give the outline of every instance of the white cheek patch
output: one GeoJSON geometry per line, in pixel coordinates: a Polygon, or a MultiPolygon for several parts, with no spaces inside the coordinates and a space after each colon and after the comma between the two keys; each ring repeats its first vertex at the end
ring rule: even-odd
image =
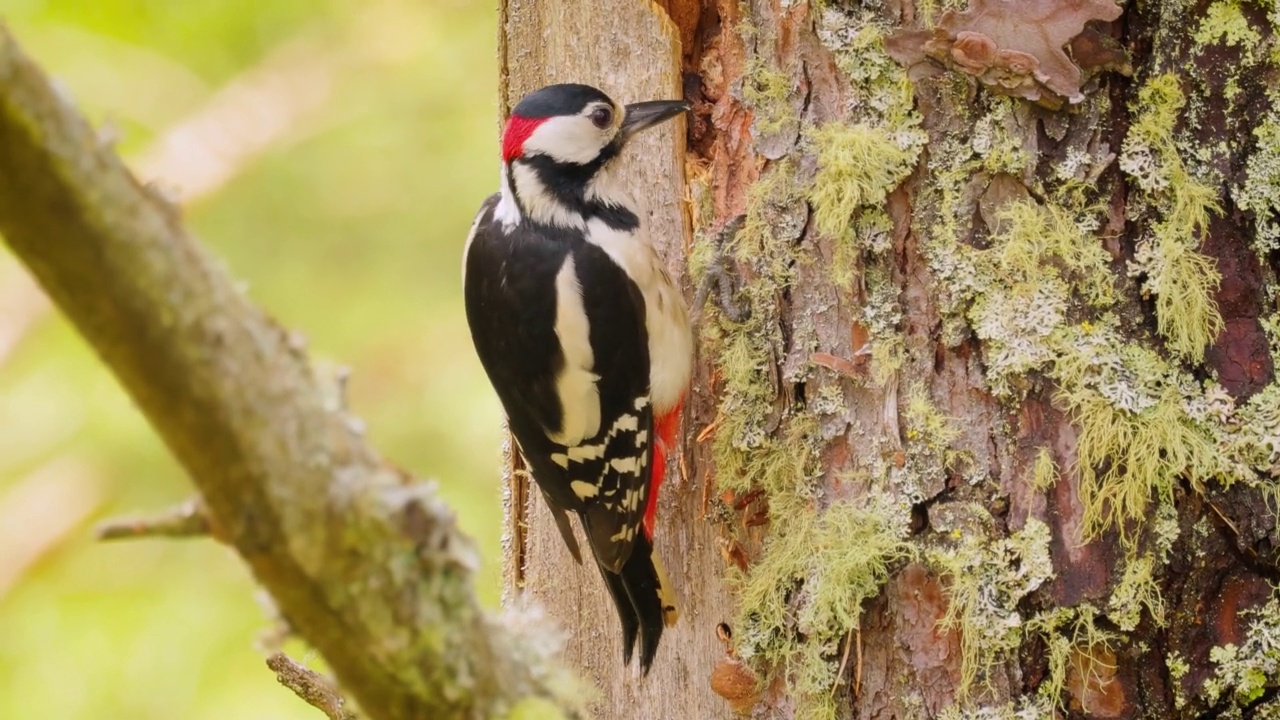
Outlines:
{"type": "Polygon", "coordinates": [[[611,138],[607,131],[600,130],[586,117],[576,115],[550,118],[542,122],[525,140],[522,147],[522,155],[542,154],[562,163],[586,164],[594,160],[611,138]]]}
{"type": "Polygon", "coordinates": [[[600,429],[601,413],[597,382],[600,377],[593,372],[594,359],[589,337],[589,323],[573,258],[568,256],[556,277],[556,292],[557,296],[555,330],[566,362],[556,379],[557,394],[562,408],[562,422],[559,430],[548,429],[548,437],[558,444],[572,447],[595,435],[600,429]]]}

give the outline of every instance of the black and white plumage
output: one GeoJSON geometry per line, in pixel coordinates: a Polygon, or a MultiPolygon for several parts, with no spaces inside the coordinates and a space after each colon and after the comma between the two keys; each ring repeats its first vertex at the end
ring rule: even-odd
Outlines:
{"type": "Polygon", "coordinates": [[[503,135],[502,190],[483,203],[464,250],[463,272],[466,312],[476,350],[507,414],[509,426],[574,558],[582,560],[567,514],[577,514],[621,620],[627,659],[639,638],[641,667],[650,668],[664,627],[677,619],[674,597],[651,545],[656,491],[692,370],[692,339],[683,299],[668,277],[649,240],[629,192],[621,152],[629,136],[687,110],[683,101],[657,101],[620,107],[599,90],[583,85],[552,85],[526,96],[514,109],[503,135]]]}

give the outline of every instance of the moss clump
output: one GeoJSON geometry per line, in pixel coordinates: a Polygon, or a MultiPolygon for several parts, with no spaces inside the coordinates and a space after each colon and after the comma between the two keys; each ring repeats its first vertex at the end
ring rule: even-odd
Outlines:
{"type": "Polygon", "coordinates": [[[786,670],[805,717],[836,717],[832,696],[839,656],[839,645],[858,624],[862,602],[878,594],[894,563],[911,556],[912,548],[905,540],[909,529],[909,508],[879,492],[861,498],[836,502],[822,512],[811,503],[786,513],[786,523],[775,521],[761,557],[748,576],[731,576],[740,594],[740,607],[734,627],[738,653],[743,659],[786,670]]]}
{"type": "Polygon", "coordinates": [[[817,155],[818,171],[807,196],[813,205],[815,227],[829,237],[842,237],[848,232],[854,212],[864,205],[877,205],[883,203],[889,194],[913,169],[919,149],[899,146],[887,130],[867,124],[848,124],[834,122],[822,126],[813,131],[811,138],[817,155]]]}
{"type": "Polygon", "coordinates": [[[1213,259],[1198,252],[1200,239],[1209,221],[1209,211],[1218,211],[1216,189],[1190,175],[1180,155],[1174,133],[1179,113],[1186,103],[1176,75],[1169,73],[1151,79],[1139,92],[1138,102],[1132,107],[1136,118],[1123,145],[1119,167],[1133,179],[1142,193],[1141,199],[1160,217],[1150,222],[1146,235],[1140,241],[1129,273],[1144,278],[1144,291],[1155,296],[1158,330],[1175,353],[1193,362],[1202,362],[1205,347],[1215,339],[1224,324],[1213,295],[1222,280],[1213,259]]]}
{"type": "Polygon", "coordinates": [[[1049,553],[1050,530],[1043,522],[1030,518],[1022,530],[994,542],[982,534],[969,533],[962,536],[956,545],[932,550],[927,557],[931,566],[947,580],[948,609],[940,623],[942,628],[959,631],[962,657],[959,697],[966,698],[979,680],[988,685],[992,669],[1007,660],[1009,654],[1021,645],[1024,631],[1022,619],[1017,607],[1019,602],[1053,576],[1052,563],[1049,553]]]}

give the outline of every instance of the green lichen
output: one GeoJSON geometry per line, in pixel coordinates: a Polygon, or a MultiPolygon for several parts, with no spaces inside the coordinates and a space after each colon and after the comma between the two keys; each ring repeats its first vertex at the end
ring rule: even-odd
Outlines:
{"type": "Polygon", "coordinates": [[[1257,143],[1246,163],[1245,181],[1233,191],[1233,199],[1242,210],[1252,213],[1255,235],[1252,242],[1256,252],[1263,256],[1280,249],[1280,115],[1274,110],[1252,131],[1257,143]]]}
{"type": "Polygon", "coordinates": [[[1187,413],[1183,398],[1199,393],[1194,381],[1174,370],[1153,351],[1121,341],[1114,324],[1108,323],[1088,333],[1073,330],[1063,335],[1053,373],[1059,385],[1055,400],[1070,413],[1078,428],[1077,464],[1086,533],[1092,535],[1116,526],[1131,548],[1154,495],[1163,503],[1172,503],[1173,490],[1179,478],[1187,476],[1198,489],[1221,468],[1218,448],[1210,434],[1187,413]]]}
{"type": "Polygon", "coordinates": [[[990,687],[991,670],[1004,662],[1021,645],[1024,635],[1023,621],[1017,606],[1022,599],[1054,575],[1049,553],[1050,531],[1045,524],[1030,517],[1022,530],[994,542],[984,534],[966,533],[955,544],[932,550],[927,557],[932,567],[941,574],[947,583],[948,607],[939,627],[960,632],[961,674],[958,690],[960,698],[966,698],[979,681],[990,687]]]}
{"type": "Polygon", "coordinates": [[[849,232],[854,212],[865,205],[878,205],[884,202],[888,195],[911,171],[918,156],[918,148],[900,147],[888,130],[866,124],[849,124],[834,122],[816,128],[811,135],[819,170],[807,195],[813,207],[813,219],[818,230],[829,237],[840,237],[849,232]]]}
{"type": "Polygon", "coordinates": [[[789,162],[773,166],[749,191],[747,212],[739,232],[719,252],[750,268],[753,279],[740,292],[750,312],[745,320],[736,323],[714,312],[702,326],[702,339],[714,361],[723,390],[712,449],[720,487],[742,493],[766,481],[787,476],[808,461],[800,446],[781,448],[771,435],[778,418],[778,390],[769,371],[774,358],[780,354],[782,342],[777,301],[782,290],[792,281],[796,257],[791,243],[775,239],[794,206],[804,207],[794,187],[794,179],[789,162]]]}
{"type": "Polygon", "coordinates": [[[1191,669],[1190,665],[1182,655],[1175,650],[1166,655],[1166,663],[1173,690],[1175,707],[1180,709],[1186,705],[1188,699],[1184,690],[1182,680],[1189,674],[1191,669]]]}
{"type": "Polygon", "coordinates": [[[878,594],[894,564],[911,556],[912,548],[905,540],[909,529],[910,509],[885,493],[873,493],[861,498],[836,502],[822,512],[811,503],[787,512],[785,525],[775,522],[760,559],[747,577],[737,574],[730,576],[739,593],[740,606],[734,627],[738,654],[745,660],[785,669],[807,717],[835,717],[831,697],[839,655],[839,645],[858,624],[862,602],[878,594]]]}
{"type": "Polygon", "coordinates": [[[1207,9],[1192,39],[1199,45],[1205,45],[1221,41],[1224,46],[1235,47],[1253,48],[1260,42],[1261,36],[1249,23],[1244,15],[1238,2],[1229,0],[1212,3],[1207,9]]]}
{"type": "Polygon", "coordinates": [[[938,720],[1057,720],[1058,716],[1055,712],[1053,704],[1045,701],[1037,696],[1023,696],[999,706],[975,706],[959,703],[944,708],[937,716],[938,720]]]}
{"type": "Polygon", "coordinates": [[[1059,478],[1058,468],[1048,448],[1041,448],[1037,453],[1032,473],[1031,484],[1032,488],[1041,493],[1055,486],[1059,478]]]}
{"type": "Polygon", "coordinates": [[[1229,644],[1213,648],[1210,652],[1210,660],[1216,665],[1214,676],[1204,682],[1200,693],[1211,707],[1228,706],[1245,707],[1254,704],[1267,689],[1280,685],[1280,595],[1273,591],[1271,598],[1260,607],[1244,611],[1245,615],[1253,617],[1242,645],[1229,644]]]}
{"type": "Polygon", "coordinates": [[[743,80],[743,97],[754,113],[754,127],[758,133],[764,135],[776,132],[788,125],[798,122],[798,117],[788,98],[795,88],[789,75],[769,65],[759,55],[753,55],[748,61],[743,80]]]}
{"type": "Polygon", "coordinates": [[[866,268],[863,277],[866,295],[861,311],[861,323],[867,331],[871,357],[870,372],[873,384],[884,387],[894,377],[904,361],[905,353],[905,342],[899,329],[903,320],[903,312],[898,297],[900,291],[892,277],[880,263],[873,263],[866,268]]]}
{"type": "Polygon", "coordinates": [[[994,394],[1011,400],[1021,395],[1029,372],[1044,369],[1058,353],[1053,334],[1064,326],[1077,300],[1083,301],[1085,309],[1105,308],[1115,301],[1108,255],[1093,234],[1092,211],[1079,216],[1057,206],[1045,206],[1028,199],[1010,201],[996,212],[996,228],[988,249],[969,252],[975,283],[981,283],[984,291],[975,293],[967,315],[974,332],[984,343],[986,375],[994,394]]]}
{"type": "Polygon", "coordinates": [[[1107,615],[1123,632],[1130,632],[1136,629],[1145,610],[1156,626],[1163,627],[1166,622],[1166,611],[1165,604],[1155,579],[1156,559],[1151,554],[1127,559],[1122,577],[1115,587],[1108,602],[1107,615]]]}
{"type": "Polygon", "coordinates": [[[1016,113],[1019,100],[1004,96],[993,96],[990,101],[990,110],[976,121],[970,142],[972,150],[978,159],[977,165],[992,174],[1005,173],[1016,176],[1022,176],[1033,159],[1024,146],[1025,131],[1021,128],[1016,113]]]}
{"type": "Polygon", "coordinates": [[[1134,105],[1135,120],[1123,144],[1119,165],[1139,187],[1139,200],[1149,205],[1159,219],[1152,219],[1145,235],[1140,239],[1130,273],[1144,278],[1144,291],[1155,297],[1158,330],[1175,353],[1193,362],[1202,362],[1205,347],[1215,339],[1224,324],[1213,295],[1222,279],[1213,259],[1197,252],[1212,211],[1218,211],[1216,188],[1192,176],[1186,167],[1175,141],[1175,126],[1186,101],[1176,75],[1168,73],[1154,78],[1140,89],[1138,101],[1134,105]]]}
{"type": "Polygon", "coordinates": [[[1123,638],[1119,634],[1100,628],[1097,622],[1099,613],[1092,605],[1085,604],[1071,608],[1058,608],[1038,615],[1026,623],[1028,632],[1039,634],[1046,645],[1049,668],[1048,675],[1038,688],[1037,695],[1066,709],[1065,692],[1069,671],[1074,666],[1077,672],[1086,677],[1099,678],[1106,657],[1113,657],[1114,648],[1123,638]]]}

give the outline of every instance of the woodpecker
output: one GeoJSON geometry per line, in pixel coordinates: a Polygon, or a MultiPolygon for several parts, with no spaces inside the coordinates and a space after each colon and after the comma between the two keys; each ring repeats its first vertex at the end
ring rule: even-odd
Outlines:
{"type": "Polygon", "coordinates": [[[506,412],[508,425],[572,556],[582,562],[568,514],[576,514],[621,621],[625,662],[629,663],[639,639],[639,663],[647,675],[664,629],[679,617],[671,587],[653,549],[654,516],[668,452],[674,447],[681,406],[692,375],[693,344],[686,305],[655,251],[634,198],[623,151],[632,136],[689,110],[685,101],[650,101],[621,106],[595,87],[561,83],[536,90],[517,103],[502,133],[501,191],[483,201],[464,248],[463,275],[466,314],[476,352],[506,412]]]}

